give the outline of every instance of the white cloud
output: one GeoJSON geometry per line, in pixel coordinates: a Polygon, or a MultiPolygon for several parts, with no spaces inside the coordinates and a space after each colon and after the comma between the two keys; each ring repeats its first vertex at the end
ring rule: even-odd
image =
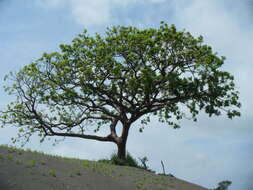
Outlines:
{"type": "Polygon", "coordinates": [[[173,4],[176,13],[173,20],[176,24],[182,28],[186,28],[186,30],[191,32],[194,36],[203,35],[204,37],[204,41],[213,47],[214,51],[218,51],[219,55],[223,55],[227,57],[227,59],[224,65],[225,70],[231,72],[235,77],[237,87],[241,94],[241,99],[244,106],[242,111],[249,116],[252,115],[251,109],[253,105],[253,101],[250,100],[253,95],[253,88],[249,86],[247,81],[250,79],[250,75],[253,71],[251,60],[253,60],[253,55],[251,49],[253,43],[252,32],[253,27],[250,15],[247,10],[246,3],[242,1],[233,6],[226,5],[224,1],[215,0],[211,1],[195,0],[191,1],[191,3],[182,0],[180,1],[174,1],[173,4]]]}
{"type": "Polygon", "coordinates": [[[81,1],[73,0],[71,4],[70,2],[71,8],[71,12],[74,19],[77,23],[85,25],[94,25],[105,24],[113,19],[111,16],[110,11],[111,13],[111,8],[108,0],[92,1],[81,1]]]}
{"type": "MultiPolygon", "coordinates": [[[[174,174],[178,177],[206,186],[212,187],[220,181],[228,178],[233,181],[231,189],[252,189],[252,168],[250,167],[252,154],[252,128],[252,111],[253,103],[252,99],[253,89],[251,84],[253,70],[252,63],[253,58],[252,49],[253,40],[252,35],[253,24],[248,12],[242,1],[236,1],[232,3],[225,0],[211,0],[207,1],[201,0],[145,0],[95,0],[91,1],[83,0],[35,0],[40,7],[48,10],[57,17],[59,13],[69,15],[75,22],[84,25],[111,25],[117,23],[126,23],[140,27],[150,27],[156,25],[156,20],[166,20],[180,28],[184,28],[195,35],[203,35],[206,43],[211,45],[219,54],[228,57],[224,68],[234,74],[237,85],[241,94],[243,117],[231,121],[224,118],[211,118],[201,115],[198,123],[183,122],[181,130],[174,130],[153,120],[142,134],[138,133],[139,122],[134,125],[130,132],[127,148],[134,157],[148,156],[150,168],[161,172],[161,158],[166,166],[166,172],[174,174]],[[138,16],[131,9],[145,4],[151,5],[151,9],[145,10],[138,9],[138,16]],[[133,13],[120,18],[113,18],[114,14],[123,10],[133,13]],[[158,3],[164,2],[164,6],[154,6],[158,3]],[[248,188],[243,188],[243,184],[248,184],[248,188]]],[[[86,159],[103,158],[116,149],[115,145],[77,139],[67,139],[52,149],[50,142],[40,147],[33,139],[29,146],[35,148],[39,147],[43,150],[48,152],[71,156],[78,156],[86,159]]],[[[22,58],[24,49],[31,54],[30,48],[19,48],[21,53],[16,53],[15,59],[11,57],[2,58],[2,63],[9,63],[8,69],[24,62],[22,58]],[[17,64],[11,65],[11,61],[17,64]]],[[[10,137],[16,136],[15,130],[5,128],[0,130],[4,137],[0,139],[0,144],[9,142],[10,137]]],[[[60,29],[59,25],[53,25],[52,29],[63,35],[67,32],[60,29]]],[[[13,52],[13,47],[17,47],[18,39],[6,52],[13,52]]],[[[42,52],[37,46],[32,46],[38,52],[42,52]]],[[[7,102],[3,93],[1,102],[7,102]]],[[[68,27],[75,28],[74,22],[68,27]]],[[[51,39],[43,37],[43,42],[51,39]]],[[[43,32],[40,27],[39,33],[43,32]]],[[[21,34],[24,35],[26,31],[21,34]]]]}
{"type": "Polygon", "coordinates": [[[76,23],[87,26],[104,25],[102,24],[115,23],[117,20],[117,18],[113,17],[112,13],[117,10],[126,8],[131,5],[143,3],[148,4],[157,4],[166,2],[166,0],[120,0],[122,1],[116,0],[91,0],[93,1],[87,0],[38,0],[36,1],[38,5],[44,8],[63,8],[63,7],[68,9],[72,18],[73,18],[76,23]]]}

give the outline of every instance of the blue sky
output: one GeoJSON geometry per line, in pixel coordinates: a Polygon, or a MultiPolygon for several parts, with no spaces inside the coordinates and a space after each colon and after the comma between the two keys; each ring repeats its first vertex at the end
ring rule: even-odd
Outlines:
{"type": "MultiPolygon", "coordinates": [[[[70,43],[73,38],[86,28],[91,35],[96,32],[103,34],[107,26],[118,25],[132,25],[142,28],[159,26],[160,21],[165,21],[169,24],[174,24],[180,29],[184,28],[195,36],[203,35],[205,42],[213,47],[219,54],[228,57],[223,68],[235,75],[235,81],[240,94],[242,105],[242,117],[230,120],[225,117],[215,117],[209,118],[205,114],[201,114],[197,123],[182,120],[181,129],[175,130],[163,124],[158,123],[154,118],[142,133],[138,133],[138,121],[133,127],[130,133],[127,146],[128,150],[135,157],[147,156],[149,160],[148,164],[154,170],[161,172],[160,160],[163,160],[167,172],[173,174],[178,177],[209,188],[214,188],[219,181],[227,179],[232,181],[231,190],[248,190],[253,189],[253,168],[252,164],[253,154],[252,148],[253,144],[253,95],[252,78],[253,68],[252,64],[253,56],[252,50],[253,38],[253,2],[246,0],[236,0],[232,1],[222,0],[110,0],[36,0],[32,1],[24,0],[0,0],[0,60],[1,66],[0,75],[1,79],[0,88],[0,107],[2,108],[15,97],[8,97],[3,90],[3,76],[11,71],[16,71],[25,65],[40,57],[42,53],[56,51],[61,43],[70,43]]],[[[54,147],[50,141],[40,144],[38,139],[35,135],[25,147],[50,153],[95,160],[107,157],[117,148],[112,144],[87,140],[67,139],[54,147]]],[[[11,144],[10,138],[16,135],[16,129],[11,127],[0,129],[0,144],[11,144]]]]}

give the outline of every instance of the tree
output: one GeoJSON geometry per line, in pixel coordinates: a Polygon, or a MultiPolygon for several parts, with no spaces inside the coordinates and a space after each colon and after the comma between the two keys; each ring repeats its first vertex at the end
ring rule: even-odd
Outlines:
{"type": "Polygon", "coordinates": [[[16,125],[19,129],[19,135],[15,140],[22,139],[26,142],[32,134],[38,133],[42,141],[49,136],[76,137],[100,141],[117,143],[118,151],[118,157],[124,159],[126,155],[126,144],[130,128],[135,121],[140,120],[142,124],[139,128],[140,132],[150,120],[150,116],[154,115],[158,117],[160,122],[165,122],[175,128],[180,128],[178,121],[184,118],[190,118],[196,121],[199,113],[202,109],[210,116],[218,116],[225,112],[230,119],[241,114],[237,110],[240,106],[232,75],[221,69],[225,59],[213,52],[211,47],[204,44],[202,36],[195,38],[189,32],[177,31],[174,25],[170,26],[163,22],[158,29],[149,28],[141,30],[131,26],[127,27],[121,26],[109,28],[103,37],[98,34],[91,36],[85,31],[72,41],[72,45],[60,45],[60,52],[46,53],[38,60],[24,67],[18,72],[9,74],[6,78],[13,82],[5,89],[8,93],[16,96],[16,100],[10,103],[1,115],[2,126],[7,125],[16,125]],[[94,132],[96,132],[102,127],[108,128],[110,132],[107,136],[100,136],[96,133],[91,133],[90,128],[95,127],[94,132]],[[121,132],[117,131],[118,127],[122,127],[121,132]]]}

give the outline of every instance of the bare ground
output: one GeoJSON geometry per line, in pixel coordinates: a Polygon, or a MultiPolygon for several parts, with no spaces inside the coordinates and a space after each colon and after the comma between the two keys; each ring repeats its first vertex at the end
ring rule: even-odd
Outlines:
{"type": "Polygon", "coordinates": [[[137,168],[104,164],[93,161],[75,159],[65,158],[34,152],[21,150],[9,147],[0,146],[0,190],[206,190],[208,189],[170,176],[163,176],[137,168]]]}

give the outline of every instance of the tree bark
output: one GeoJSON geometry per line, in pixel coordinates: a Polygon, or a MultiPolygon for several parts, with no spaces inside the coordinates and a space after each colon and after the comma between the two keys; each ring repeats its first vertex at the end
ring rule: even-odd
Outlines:
{"type": "Polygon", "coordinates": [[[118,150],[117,154],[118,158],[125,160],[126,158],[126,146],[128,135],[129,130],[130,126],[129,124],[123,124],[123,127],[121,136],[118,141],[117,144],[118,150]]]}
{"type": "Polygon", "coordinates": [[[125,160],[126,158],[126,142],[127,141],[123,142],[117,144],[118,150],[117,155],[119,159],[125,160]]]}

